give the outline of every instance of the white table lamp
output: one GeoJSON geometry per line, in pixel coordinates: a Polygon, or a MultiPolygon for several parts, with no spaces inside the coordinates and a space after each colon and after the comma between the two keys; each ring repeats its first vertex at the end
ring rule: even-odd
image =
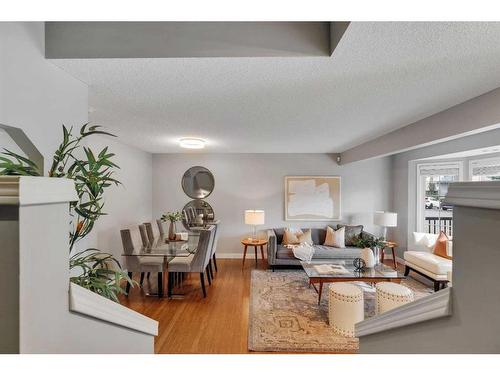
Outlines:
{"type": "Polygon", "coordinates": [[[387,228],[390,227],[397,227],[397,213],[391,212],[377,211],[374,215],[374,224],[383,227],[383,236],[386,241],[387,239],[387,228]]]}
{"type": "Polygon", "coordinates": [[[265,214],[264,210],[245,210],[245,224],[252,225],[253,225],[253,239],[256,240],[257,238],[256,233],[256,229],[257,225],[263,225],[265,221],[265,214]]]}

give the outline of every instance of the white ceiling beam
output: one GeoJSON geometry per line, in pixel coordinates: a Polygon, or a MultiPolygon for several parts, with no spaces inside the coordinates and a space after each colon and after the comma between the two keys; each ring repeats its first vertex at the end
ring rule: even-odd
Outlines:
{"type": "Polygon", "coordinates": [[[500,88],[491,91],[445,110],[374,139],[340,153],[340,159],[339,164],[345,164],[357,161],[390,155],[466,136],[500,128],[500,88]]]}
{"type": "Polygon", "coordinates": [[[344,21],[340,22],[330,22],[330,54],[332,57],[334,52],[341,40],[350,24],[350,22],[344,21]]]}
{"type": "Polygon", "coordinates": [[[333,28],[337,44],[341,37],[343,26],[330,26],[330,22],[45,22],[45,56],[50,59],[87,58],[172,58],[195,57],[229,57],[330,56],[330,33],[333,28]]]}

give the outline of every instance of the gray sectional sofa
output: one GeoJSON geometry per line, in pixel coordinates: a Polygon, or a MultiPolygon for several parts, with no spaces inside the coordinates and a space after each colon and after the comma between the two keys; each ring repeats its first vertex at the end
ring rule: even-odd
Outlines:
{"type": "MultiPolygon", "coordinates": [[[[349,261],[361,256],[361,249],[354,245],[354,239],[358,236],[365,238],[373,237],[373,235],[364,231],[362,226],[351,226],[340,224],[335,227],[346,226],[346,248],[337,248],[323,245],[326,235],[326,228],[311,228],[311,235],[313,242],[314,251],[313,261],[322,260],[330,260],[337,259],[349,261]]],[[[282,241],[285,228],[275,228],[267,231],[268,235],[268,263],[273,269],[278,266],[286,267],[287,266],[300,266],[300,260],[295,258],[292,250],[282,245],[282,241]]],[[[334,224],[329,226],[335,228],[334,224]]]]}

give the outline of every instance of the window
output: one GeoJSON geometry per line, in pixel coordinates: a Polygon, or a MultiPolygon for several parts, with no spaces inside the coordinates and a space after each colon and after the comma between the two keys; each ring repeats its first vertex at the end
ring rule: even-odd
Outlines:
{"type": "Polygon", "coordinates": [[[469,161],[469,176],[471,181],[496,181],[500,180],[500,157],[494,158],[482,159],[474,160],[469,161]]]}
{"type": "Polygon", "coordinates": [[[449,183],[462,180],[462,162],[454,162],[452,163],[439,163],[421,164],[417,165],[418,186],[417,193],[417,231],[437,234],[441,231],[445,232],[450,238],[452,234],[453,207],[443,203],[448,190],[449,183]]]}

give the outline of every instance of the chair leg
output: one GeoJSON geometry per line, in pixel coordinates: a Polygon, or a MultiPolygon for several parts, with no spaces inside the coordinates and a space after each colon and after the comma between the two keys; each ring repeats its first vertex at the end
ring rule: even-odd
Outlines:
{"type": "Polygon", "coordinates": [[[438,281],[434,281],[434,291],[436,292],[440,290],[441,283],[438,281]]]}
{"type": "Polygon", "coordinates": [[[140,283],[141,288],[143,285],[144,278],[145,274],[144,272],[141,272],[140,283]]]}
{"type": "Polygon", "coordinates": [[[208,284],[211,285],[211,278],[210,269],[208,265],[207,266],[205,270],[205,271],[207,278],[208,284]]]}
{"type": "Polygon", "coordinates": [[[163,297],[163,274],[162,272],[158,272],[158,296],[159,298],[163,297]]]}
{"type": "Polygon", "coordinates": [[[167,272],[167,296],[170,297],[172,296],[173,278],[173,273],[169,272],[167,272]]]}
{"type": "Polygon", "coordinates": [[[213,256],[213,260],[215,271],[218,272],[216,260],[216,256],[214,252],[213,256]]]}
{"type": "MultiPolygon", "coordinates": [[[[126,292],[128,296],[130,290],[131,284],[132,283],[127,282],[126,288],[126,292]]],[[[131,280],[133,275],[133,273],[132,272],[128,272],[128,276],[131,280]]]]}
{"type": "Polygon", "coordinates": [[[213,261],[209,260],[208,266],[210,270],[210,274],[212,279],[214,279],[214,274],[212,266],[212,262],[213,261]]]}
{"type": "Polygon", "coordinates": [[[408,276],[408,275],[410,271],[410,267],[407,265],[405,265],[405,269],[404,276],[408,276]]]}
{"type": "Polygon", "coordinates": [[[149,281],[151,273],[151,272],[147,272],[147,278],[149,281]]]}
{"type": "Polygon", "coordinates": [[[202,272],[200,272],[200,278],[201,288],[202,286],[203,297],[206,298],[206,293],[204,277],[204,273],[202,272]]]}

